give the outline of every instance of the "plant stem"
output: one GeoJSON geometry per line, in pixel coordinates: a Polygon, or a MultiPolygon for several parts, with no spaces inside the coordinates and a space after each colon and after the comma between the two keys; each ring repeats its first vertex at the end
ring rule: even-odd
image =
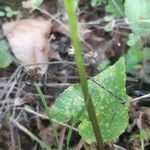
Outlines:
{"type": "Polygon", "coordinates": [[[34,85],[35,86],[37,90],[42,103],[47,114],[51,125],[53,130],[53,133],[56,139],[58,146],[59,144],[58,135],[53,123],[52,118],[51,120],[51,115],[49,110],[49,106],[48,108],[46,100],[41,90],[37,84],[35,82],[34,85]]]}
{"type": "Polygon", "coordinates": [[[51,148],[45,143],[31,132],[26,128],[16,121],[15,120],[11,120],[18,128],[29,136],[38,143],[44,148],[47,150],[51,150],[51,148]]]}
{"type": "Polygon", "coordinates": [[[84,65],[84,63],[81,50],[81,45],[80,40],[78,35],[77,24],[76,10],[74,0],[64,0],[65,7],[67,11],[68,17],[68,22],[69,24],[71,37],[72,41],[75,51],[75,58],[77,65],[78,71],[80,78],[80,83],[82,90],[85,102],[85,104],[87,107],[87,109],[90,121],[91,121],[93,129],[97,142],[98,148],[99,150],[103,150],[104,148],[101,134],[97,118],[96,119],[96,115],[93,103],[88,91],[88,87],[87,76],[84,65]]]}

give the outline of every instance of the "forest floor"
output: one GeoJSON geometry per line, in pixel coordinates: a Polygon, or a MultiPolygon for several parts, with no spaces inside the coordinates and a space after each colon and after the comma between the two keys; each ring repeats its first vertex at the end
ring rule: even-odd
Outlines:
{"type": "MultiPolygon", "coordinates": [[[[50,145],[55,149],[57,149],[57,144],[48,120],[43,118],[38,117],[30,112],[30,108],[39,114],[43,114],[45,113],[40,101],[37,91],[33,84],[36,80],[38,86],[40,87],[46,99],[48,106],[50,107],[61,92],[72,84],[79,82],[79,78],[74,60],[74,52],[72,47],[70,38],[66,29],[58,23],[62,21],[65,25],[66,19],[66,14],[58,12],[58,7],[57,9],[49,4],[48,10],[51,15],[56,17],[53,21],[54,27],[57,23],[57,29],[55,29],[50,33],[51,45],[54,49],[58,51],[63,61],[59,61],[55,59],[50,60],[48,70],[44,76],[39,79],[33,72],[27,72],[21,67],[15,64],[12,64],[8,67],[4,69],[0,69],[0,143],[0,150],[5,150],[9,149],[14,150],[31,150],[42,149],[39,144],[32,140],[30,138],[26,133],[22,132],[14,122],[16,121],[25,126],[29,130],[49,145],[50,145]]],[[[128,34],[131,32],[130,29],[123,29],[116,26],[111,32],[107,32],[103,29],[106,23],[104,20],[105,12],[96,7],[94,8],[87,4],[83,4],[79,7],[78,16],[80,31],[81,36],[82,34],[83,55],[88,76],[91,77],[99,73],[99,64],[103,59],[108,59],[112,65],[118,60],[118,58],[127,52],[127,47],[126,43],[128,38],[128,34]]],[[[125,132],[116,140],[106,144],[106,149],[123,150],[140,150],[141,148],[140,130],[141,126],[145,129],[150,129],[150,110],[145,103],[140,101],[139,103],[135,102],[130,104],[129,118],[129,124],[125,132]]],[[[150,84],[139,78],[135,75],[127,74],[126,86],[128,96],[132,99],[139,97],[150,92],[150,84]]],[[[81,150],[90,149],[88,144],[85,143],[77,132],[74,130],[69,144],[72,149],[76,150],[81,149],[81,150]]],[[[66,137],[68,130],[66,127],[59,125],[57,129],[62,146],[64,150],[66,149],[66,137]]],[[[30,14],[25,11],[22,18],[35,18],[42,17],[47,18],[50,17],[38,10],[30,14]]],[[[145,150],[150,149],[150,139],[148,138],[144,140],[145,150]]],[[[9,19],[4,17],[0,19],[0,25],[15,19],[17,18],[9,19]]],[[[96,145],[92,147],[96,150],[96,145]]],[[[2,38],[2,29],[0,35],[2,38]]]]}

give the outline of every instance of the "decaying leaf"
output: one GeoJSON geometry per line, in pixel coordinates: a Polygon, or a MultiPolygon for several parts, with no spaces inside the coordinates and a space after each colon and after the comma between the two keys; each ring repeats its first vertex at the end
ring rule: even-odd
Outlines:
{"type": "Polygon", "coordinates": [[[21,63],[23,65],[25,65],[25,67],[27,70],[37,68],[37,67],[41,70],[38,70],[38,73],[43,74],[45,73],[48,67],[48,60],[49,58],[53,58],[60,59],[60,57],[58,53],[53,50],[50,46],[48,39],[49,33],[50,35],[52,25],[51,21],[47,20],[29,19],[25,19],[23,20],[17,21],[15,22],[7,23],[3,25],[3,30],[4,34],[7,38],[11,47],[12,51],[16,57],[21,63]],[[39,64],[37,65],[32,65],[34,64],[39,64]]]}

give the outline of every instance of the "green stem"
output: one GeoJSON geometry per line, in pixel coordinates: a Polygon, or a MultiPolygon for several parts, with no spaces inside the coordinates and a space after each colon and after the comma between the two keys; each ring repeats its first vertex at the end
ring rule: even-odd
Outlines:
{"type": "Polygon", "coordinates": [[[101,134],[98,122],[97,120],[95,111],[93,103],[88,91],[88,87],[87,76],[84,65],[84,63],[81,50],[81,45],[80,40],[78,36],[77,23],[76,10],[74,0],[64,0],[64,3],[67,11],[68,17],[68,21],[70,29],[70,32],[72,40],[73,45],[75,49],[75,58],[77,65],[78,71],[80,78],[80,83],[82,90],[84,96],[85,104],[87,107],[87,109],[90,121],[91,121],[93,129],[97,142],[98,148],[99,150],[103,150],[104,148],[101,134]]]}
{"type": "Polygon", "coordinates": [[[19,123],[14,120],[11,120],[18,128],[29,136],[38,143],[44,148],[47,150],[51,150],[51,148],[45,143],[31,132],[26,128],[19,123]]]}
{"type": "Polygon", "coordinates": [[[59,141],[57,132],[54,126],[53,122],[51,118],[51,113],[50,115],[49,106],[48,108],[46,100],[39,86],[35,83],[34,82],[34,86],[35,86],[37,90],[42,103],[47,114],[51,125],[53,130],[52,130],[55,137],[58,145],[59,145],[59,141]]]}

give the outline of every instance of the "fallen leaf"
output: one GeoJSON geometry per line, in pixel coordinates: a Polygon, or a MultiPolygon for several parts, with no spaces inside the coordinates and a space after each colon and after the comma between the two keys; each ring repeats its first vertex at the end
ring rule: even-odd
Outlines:
{"type": "Polygon", "coordinates": [[[48,62],[49,58],[61,59],[58,53],[51,48],[48,39],[48,37],[51,31],[52,24],[50,20],[29,19],[27,19],[18,21],[4,24],[3,26],[3,30],[4,34],[7,38],[10,45],[12,51],[16,57],[27,70],[38,68],[39,68],[38,72],[37,73],[41,74],[45,73],[48,67],[48,62]]]}

